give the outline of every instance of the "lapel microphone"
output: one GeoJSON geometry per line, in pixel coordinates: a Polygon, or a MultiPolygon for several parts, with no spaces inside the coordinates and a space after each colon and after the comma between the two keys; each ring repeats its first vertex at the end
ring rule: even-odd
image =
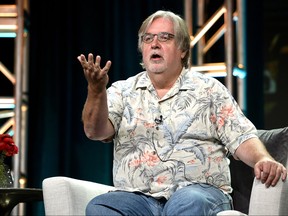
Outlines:
{"type": "Polygon", "coordinates": [[[158,126],[158,124],[162,124],[163,122],[163,117],[161,114],[158,119],[157,116],[154,120],[154,121],[158,126]]]}

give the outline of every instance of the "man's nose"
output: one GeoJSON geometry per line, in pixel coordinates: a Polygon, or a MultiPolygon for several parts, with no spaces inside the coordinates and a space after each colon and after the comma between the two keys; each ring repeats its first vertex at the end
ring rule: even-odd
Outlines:
{"type": "Polygon", "coordinates": [[[155,35],[154,34],[153,39],[151,43],[151,46],[152,48],[159,47],[159,42],[157,37],[159,36],[155,35]]]}

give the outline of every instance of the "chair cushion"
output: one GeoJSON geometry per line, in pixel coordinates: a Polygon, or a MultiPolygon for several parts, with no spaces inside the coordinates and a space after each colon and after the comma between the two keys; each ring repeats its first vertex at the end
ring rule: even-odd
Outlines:
{"type": "MultiPolygon", "coordinates": [[[[232,197],[233,197],[234,209],[242,212],[248,214],[250,198],[253,183],[254,179],[254,172],[252,168],[240,161],[235,160],[232,156],[230,159],[231,177],[233,190],[232,197]]],[[[258,135],[260,140],[262,141],[269,152],[276,160],[282,163],[287,167],[288,147],[288,126],[283,128],[267,130],[258,130],[258,135]]]]}

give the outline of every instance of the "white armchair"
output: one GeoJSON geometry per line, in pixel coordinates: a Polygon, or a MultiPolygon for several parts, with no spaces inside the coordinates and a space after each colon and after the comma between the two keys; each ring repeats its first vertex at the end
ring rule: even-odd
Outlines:
{"type": "MultiPolygon", "coordinates": [[[[288,180],[284,182],[280,180],[276,186],[267,188],[260,182],[254,178],[253,174],[248,166],[241,164],[241,169],[235,174],[232,173],[232,186],[234,184],[235,189],[234,200],[235,211],[224,211],[218,214],[221,215],[249,215],[288,215],[288,180]],[[243,169],[248,170],[248,176],[243,176],[243,169]],[[252,182],[250,186],[247,182],[247,180],[252,182]],[[244,205],[237,205],[242,202],[244,205]],[[245,182],[244,187],[243,186],[243,182],[245,182]]],[[[86,206],[91,199],[96,196],[114,189],[112,186],[81,180],[59,176],[57,177],[50,177],[43,180],[43,196],[44,200],[45,214],[50,216],[55,215],[85,215],[85,210],[86,206]]],[[[259,136],[273,157],[287,166],[288,146],[288,127],[271,130],[259,130],[259,136]]],[[[233,166],[230,170],[238,168],[233,166]]]]}

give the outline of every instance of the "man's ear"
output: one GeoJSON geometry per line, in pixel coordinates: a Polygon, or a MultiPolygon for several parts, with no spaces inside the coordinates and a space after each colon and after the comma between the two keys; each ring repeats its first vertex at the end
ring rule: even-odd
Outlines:
{"type": "Polygon", "coordinates": [[[183,59],[186,55],[187,51],[183,51],[181,54],[181,59],[183,59]]]}

